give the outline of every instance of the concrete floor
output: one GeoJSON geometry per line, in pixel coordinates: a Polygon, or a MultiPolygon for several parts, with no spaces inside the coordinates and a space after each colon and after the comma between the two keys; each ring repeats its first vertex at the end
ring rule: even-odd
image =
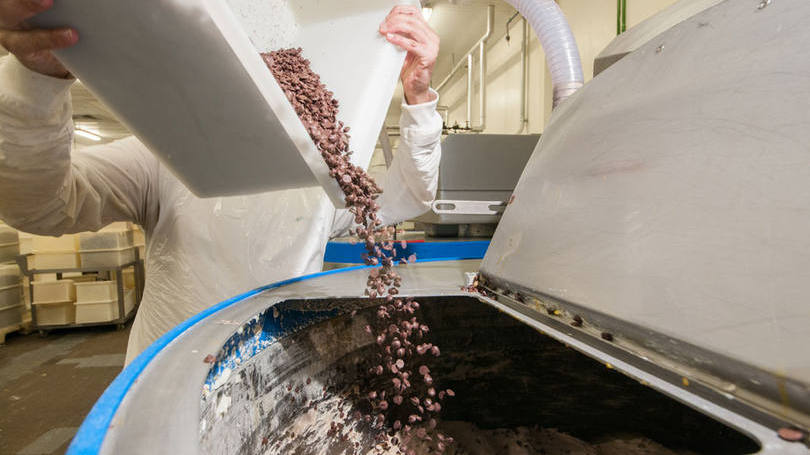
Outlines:
{"type": "Polygon", "coordinates": [[[55,331],[42,338],[36,333],[28,335],[12,334],[7,336],[5,345],[0,345],[0,455],[40,455],[64,453],[77,429],[98,398],[123,367],[131,322],[122,331],[111,327],[98,327],[75,330],[55,331]]]}

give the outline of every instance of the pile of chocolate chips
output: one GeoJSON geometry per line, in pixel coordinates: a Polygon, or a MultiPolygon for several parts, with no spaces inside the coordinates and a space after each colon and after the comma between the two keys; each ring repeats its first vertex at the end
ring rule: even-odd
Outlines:
{"type": "MultiPolygon", "coordinates": [[[[377,267],[370,269],[365,295],[383,300],[377,309],[377,323],[365,327],[366,331],[377,339],[378,353],[368,372],[381,378],[384,385],[366,393],[370,412],[354,416],[381,430],[388,428],[400,433],[403,438],[393,438],[401,452],[411,454],[412,450],[407,448],[410,439],[416,438],[436,453],[442,453],[453,439],[435,431],[436,419],[442,408],[441,401],[454,394],[452,389],[437,391],[425,359],[429,356],[440,356],[440,348],[422,340],[430,329],[415,316],[420,304],[411,298],[397,298],[402,277],[394,270],[395,262],[414,262],[416,257],[398,258],[394,240],[395,228],[383,226],[377,215],[379,207],[376,201],[382,190],[365,171],[350,162],[349,135],[350,128],[338,120],[339,103],[310,67],[310,62],[302,56],[302,49],[298,48],[261,54],[318,148],[330,171],[344,192],[346,205],[358,226],[352,231],[365,245],[367,252],[364,256],[366,263],[377,267]]],[[[378,433],[378,441],[383,441],[386,435],[378,433]]]]}

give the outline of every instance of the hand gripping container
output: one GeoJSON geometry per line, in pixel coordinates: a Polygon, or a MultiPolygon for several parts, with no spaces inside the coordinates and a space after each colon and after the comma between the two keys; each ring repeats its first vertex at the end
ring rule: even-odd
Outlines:
{"type": "Polygon", "coordinates": [[[396,4],[420,4],[414,0],[346,0],[325,2],[320,0],[146,0],[135,2],[123,0],[75,0],[55,2],[53,9],[37,17],[35,25],[47,27],[73,26],[80,36],[77,46],[56,52],[59,59],[199,197],[238,195],[322,185],[335,203],[342,207],[342,194],[300,121],[258,53],[300,46],[316,71],[341,104],[340,119],[352,128],[352,162],[367,169],[406,54],[379,36],[378,26],[396,4]]]}

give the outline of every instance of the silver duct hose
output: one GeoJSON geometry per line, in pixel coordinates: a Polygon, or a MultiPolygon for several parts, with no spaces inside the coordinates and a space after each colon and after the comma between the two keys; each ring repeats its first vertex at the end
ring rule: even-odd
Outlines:
{"type": "Polygon", "coordinates": [[[505,0],[511,5],[528,21],[535,32],[546,56],[547,63],[551,73],[553,92],[553,107],[557,105],[584,85],[584,80],[581,62],[576,42],[565,17],[557,4],[554,0],[505,0]]]}

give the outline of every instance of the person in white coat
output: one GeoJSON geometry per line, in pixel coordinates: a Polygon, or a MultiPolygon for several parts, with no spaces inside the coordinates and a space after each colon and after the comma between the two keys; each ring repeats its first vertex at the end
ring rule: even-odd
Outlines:
{"type": "MultiPolygon", "coordinates": [[[[247,196],[197,199],[135,136],[71,153],[73,129],[69,89],[74,79],[50,51],[74,45],[80,37],[74,29],[40,30],[28,28],[24,21],[51,7],[53,0],[1,0],[0,5],[0,44],[12,54],[0,60],[0,219],[19,230],[45,236],[97,230],[115,221],[129,221],[141,225],[146,233],[146,285],[143,299],[131,331],[127,353],[127,364],[156,339],[183,320],[227,298],[268,283],[320,271],[326,243],[332,233],[349,229],[352,218],[336,210],[321,188],[289,190],[247,196]]],[[[436,110],[438,94],[428,87],[440,42],[416,7],[394,7],[379,29],[388,41],[409,51],[401,75],[405,98],[402,108],[400,146],[382,186],[380,217],[385,224],[393,224],[421,214],[430,208],[437,186],[442,121],[436,110]]]]}

